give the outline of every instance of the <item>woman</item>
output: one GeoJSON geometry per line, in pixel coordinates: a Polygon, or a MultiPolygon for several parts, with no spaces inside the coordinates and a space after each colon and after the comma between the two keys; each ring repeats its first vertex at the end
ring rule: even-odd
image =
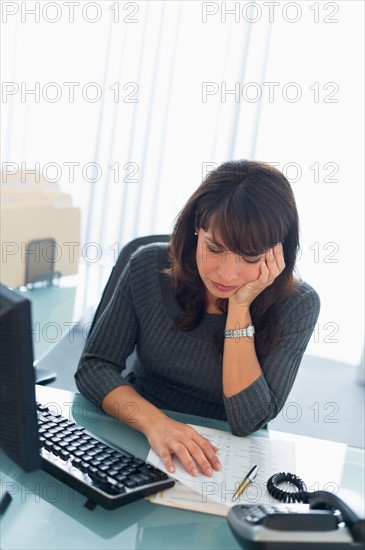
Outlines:
{"type": "Polygon", "coordinates": [[[96,324],[87,342],[76,373],[76,382],[80,391],[105,411],[145,434],[151,446],[161,458],[168,471],[174,472],[172,454],[176,455],[191,475],[198,475],[198,467],[208,477],[220,466],[216,447],[190,427],[167,417],[161,409],[174,410],[228,421],[233,435],[245,436],[262,427],[279,414],[292,387],[303,355],[318,317],[320,304],[318,295],[308,284],[294,277],[293,271],[299,244],[298,216],[293,193],[287,180],[279,171],[264,163],[248,161],[225,162],[208,175],[186,204],[178,217],[169,245],[158,243],[142,247],[133,255],[122,275],[112,299],[96,324]],[[123,378],[121,374],[127,358],[133,351],[137,345],[137,359],[130,374],[123,378]]]}

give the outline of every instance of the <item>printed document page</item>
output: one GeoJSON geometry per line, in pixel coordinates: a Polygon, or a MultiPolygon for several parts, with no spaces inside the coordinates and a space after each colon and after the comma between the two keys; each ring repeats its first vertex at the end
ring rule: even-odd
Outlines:
{"type": "MultiPolygon", "coordinates": [[[[276,472],[295,472],[295,443],[282,440],[273,440],[256,436],[238,437],[224,431],[193,425],[191,426],[220,449],[217,453],[222,465],[221,471],[214,471],[213,476],[209,478],[200,473],[197,477],[190,476],[177,458],[173,458],[176,470],[174,474],[169,473],[184,485],[199,494],[199,500],[203,503],[212,501],[228,507],[239,504],[253,504],[274,502],[266,487],[266,481],[276,472]],[[243,479],[255,464],[259,467],[257,477],[248,486],[241,496],[232,500],[233,494],[243,479]]],[[[146,460],[166,472],[160,457],[151,449],[146,460]]]]}

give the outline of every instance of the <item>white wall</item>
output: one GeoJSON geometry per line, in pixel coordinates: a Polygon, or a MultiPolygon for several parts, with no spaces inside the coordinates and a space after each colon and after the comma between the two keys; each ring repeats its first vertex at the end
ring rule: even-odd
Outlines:
{"type": "MultiPolygon", "coordinates": [[[[269,58],[265,78],[266,82],[278,82],[272,104],[267,93],[263,99],[261,118],[255,157],[280,163],[278,168],[285,169],[294,189],[300,214],[302,255],[297,265],[303,278],[312,284],[320,294],[322,307],[317,328],[308,348],[308,352],[352,364],[360,363],[364,334],[363,314],[364,310],[363,277],[364,242],[363,209],[364,202],[363,77],[364,50],[363,37],[364,3],[355,1],[345,2],[300,2],[301,18],[295,23],[289,23],[279,14],[273,27],[269,58]],[[296,103],[292,101],[297,91],[302,94],[296,103]],[[288,88],[288,83],[296,83],[288,88]]],[[[294,11],[289,14],[294,19],[294,11]]]]}
{"type": "Polygon", "coordinates": [[[82,210],[82,243],[97,242],[102,252],[99,264],[113,263],[116,247],[137,235],[170,231],[178,211],[201,180],[205,166],[233,158],[254,158],[277,163],[291,179],[301,217],[302,255],[297,265],[303,277],[317,289],[322,299],[321,317],[308,349],[310,353],[354,364],[360,360],[363,338],[363,161],[363,114],[361,98],[363,93],[363,3],[359,1],[317,2],[199,2],[195,1],[93,2],[81,1],[72,14],[65,2],[2,2],[2,68],[3,162],[6,169],[34,168],[36,162],[47,177],[57,179],[82,210]],[[88,163],[96,163],[99,172],[87,169],[88,163]],[[71,178],[70,163],[78,163],[71,178]],[[27,92],[39,89],[39,97],[27,92]],[[292,101],[298,89],[302,97],[292,101]],[[100,99],[93,100],[96,91],[101,93],[100,99]],[[74,82],[74,100],[69,92],[74,82]],[[319,167],[318,182],[313,167],[319,167]]]}

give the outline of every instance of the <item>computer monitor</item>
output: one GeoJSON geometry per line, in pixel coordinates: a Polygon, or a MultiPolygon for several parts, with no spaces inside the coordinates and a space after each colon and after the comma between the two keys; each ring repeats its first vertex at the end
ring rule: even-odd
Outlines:
{"type": "Polygon", "coordinates": [[[33,364],[33,351],[31,313],[30,301],[0,283],[0,443],[5,452],[20,466],[26,471],[30,471],[40,468],[41,462],[40,458],[38,428],[35,393],[35,378],[33,364]]]}

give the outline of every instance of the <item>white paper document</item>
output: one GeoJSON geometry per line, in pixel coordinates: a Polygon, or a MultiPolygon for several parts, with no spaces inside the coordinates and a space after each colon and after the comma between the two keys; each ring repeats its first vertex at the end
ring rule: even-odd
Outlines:
{"type": "Polygon", "coordinates": [[[202,512],[209,514],[225,516],[228,514],[229,508],[228,506],[214,501],[210,499],[205,502],[203,502],[199,493],[182,484],[182,483],[176,480],[175,485],[171,488],[167,489],[146,497],[145,498],[156,504],[195,511],[202,512]]]}
{"type": "Polygon", "coordinates": [[[276,472],[295,472],[295,443],[282,440],[273,440],[256,436],[238,437],[233,435],[228,432],[192,425],[194,429],[220,449],[217,453],[223,469],[215,472],[210,478],[202,474],[196,477],[190,476],[177,458],[173,458],[176,470],[174,474],[167,472],[159,456],[151,449],[148,456],[147,461],[173,476],[185,486],[198,493],[200,502],[215,502],[228,507],[239,504],[249,504],[268,503],[273,501],[268,492],[266,486],[267,480],[276,472]],[[249,485],[241,496],[232,500],[233,494],[249,471],[255,465],[259,466],[257,477],[249,485]]]}

